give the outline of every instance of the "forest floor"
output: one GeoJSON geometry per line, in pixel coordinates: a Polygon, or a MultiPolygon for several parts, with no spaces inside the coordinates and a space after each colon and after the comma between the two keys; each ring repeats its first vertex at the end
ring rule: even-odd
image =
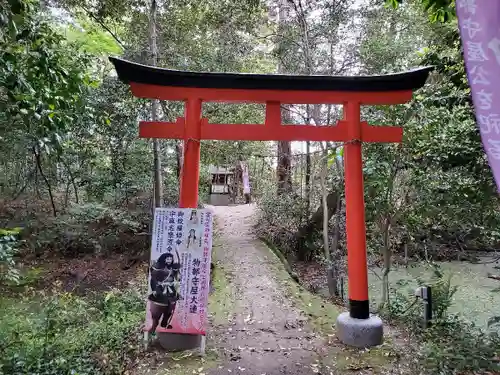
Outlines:
{"type": "Polygon", "coordinates": [[[386,336],[385,344],[375,349],[361,350],[347,348],[335,339],[334,324],[340,308],[328,301],[310,293],[292,280],[281,262],[270,249],[255,237],[252,230],[255,216],[255,205],[243,205],[230,207],[211,207],[215,213],[217,227],[214,245],[214,260],[216,264],[214,291],[210,299],[211,324],[207,335],[207,357],[200,359],[193,353],[184,353],[170,356],[157,352],[155,363],[142,363],[138,368],[138,374],[166,375],[203,374],[293,375],[320,374],[330,375],[347,373],[364,374],[409,374],[407,352],[407,340],[391,329],[386,336]]]}

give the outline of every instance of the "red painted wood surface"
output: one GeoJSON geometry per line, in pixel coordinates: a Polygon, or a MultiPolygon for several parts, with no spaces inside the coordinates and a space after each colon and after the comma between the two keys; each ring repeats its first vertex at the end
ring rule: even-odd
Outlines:
{"type": "MultiPolygon", "coordinates": [[[[368,301],[367,255],[366,250],[365,209],[364,201],[363,170],[361,142],[352,142],[345,145],[344,152],[345,191],[346,207],[346,236],[348,251],[348,291],[350,300],[359,301],[368,301]]],[[[354,140],[362,138],[362,127],[360,121],[360,107],[358,103],[347,103],[344,107],[344,119],[348,125],[348,134],[350,139],[354,140]]]]}
{"type": "Polygon", "coordinates": [[[311,91],[307,92],[303,91],[254,90],[228,89],[214,89],[171,87],[142,84],[132,82],[130,85],[133,95],[138,97],[164,100],[181,101],[185,101],[189,99],[200,99],[205,102],[230,102],[259,103],[274,102],[284,104],[342,104],[348,102],[358,102],[362,105],[379,105],[400,104],[410,101],[412,97],[412,91],[378,92],[349,92],[311,91]]]}
{"type": "MultiPolygon", "coordinates": [[[[260,141],[326,141],[345,142],[350,140],[348,133],[348,123],[342,120],[333,126],[289,125],[280,125],[276,126],[260,124],[209,124],[206,119],[202,119],[199,140],[237,140],[260,141]]],[[[144,138],[185,139],[184,118],[179,118],[176,123],[142,121],[139,125],[139,137],[144,138]]],[[[365,122],[361,122],[361,141],[366,142],[402,142],[403,131],[402,127],[380,126],[371,126],[365,122]]]]}

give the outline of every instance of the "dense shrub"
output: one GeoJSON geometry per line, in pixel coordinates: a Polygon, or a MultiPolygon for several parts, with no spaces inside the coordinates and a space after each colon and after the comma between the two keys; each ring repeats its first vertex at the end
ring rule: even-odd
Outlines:
{"type": "Polygon", "coordinates": [[[117,251],[119,252],[140,253],[148,250],[148,229],[150,225],[150,216],[148,212],[114,209],[98,204],[87,204],[72,206],[66,214],[53,218],[41,220],[34,220],[29,222],[25,232],[26,245],[29,251],[33,250],[38,253],[42,253],[46,251],[57,252],[65,256],[75,256],[92,253],[104,254],[117,251]]]}
{"type": "Polygon", "coordinates": [[[21,231],[21,228],[7,229],[0,229],[0,282],[17,282],[19,278],[19,273],[15,262],[15,258],[18,253],[19,241],[18,236],[21,231]]]}
{"type": "Polygon", "coordinates": [[[419,347],[416,354],[418,366],[424,368],[427,373],[438,374],[453,374],[476,373],[480,371],[499,371],[498,354],[500,350],[500,337],[497,331],[486,331],[456,315],[448,313],[448,309],[452,303],[452,298],[458,287],[452,285],[450,275],[446,276],[437,269],[431,280],[417,280],[420,285],[432,285],[433,309],[433,319],[431,327],[424,330],[422,323],[421,303],[410,293],[402,292],[404,285],[398,285],[392,290],[391,303],[385,312],[387,318],[397,323],[404,324],[417,339],[419,347]]]}
{"type": "Polygon", "coordinates": [[[263,193],[259,200],[259,217],[256,229],[258,235],[262,238],[279,248],[284,253],[288,255],[294,255],[297,248],[294,236],[300,226],[304,224],[307,219],[306,206],[306,202],[299,197],[288,195],[284,195],[276,198],[274,191],[268,191],[263,193]]]}
{"type": "Polygon", "coordinates": [[[1,300],[0,317],[0,375],[17,375],[26,374],[51,375],[97,375],[104,374],[109,375],[122,374],[134,352],[138,350],[138,328],[144,316],[144,303],[139,293],[135,291],[120,292],[112,291],[104,295],[96,296],[88,301],[70,294],[65,294],[48,298],[41,297],[37,300],[31,298],[1,300]]]}

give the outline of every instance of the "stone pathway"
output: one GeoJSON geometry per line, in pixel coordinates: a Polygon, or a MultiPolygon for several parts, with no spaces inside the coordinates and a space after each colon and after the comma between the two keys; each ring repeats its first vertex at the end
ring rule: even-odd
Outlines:
{"type": "Polygon", "coordinates": [[[229,373],[255,375],[299,374],[304,375],[317,373],[316,361],[317,357],[316,350],[321,341],[308,325],[306,317],[286,297],[283,288],[273,276],[274,271],[269,264],[270,251],[258,240],[252,234],[253,221],[256,217],[254,204],[228,207],[210,207],[215,213],[218,231],[218,245],[216,249],[217,260],[233,275],[232,282],[238,297],[234,307],[235,319],[229,323],[226,333],[219,335],[218,347],[224,347],[224,365],[212,370],[209,374],[220,374],[229,373]]]}

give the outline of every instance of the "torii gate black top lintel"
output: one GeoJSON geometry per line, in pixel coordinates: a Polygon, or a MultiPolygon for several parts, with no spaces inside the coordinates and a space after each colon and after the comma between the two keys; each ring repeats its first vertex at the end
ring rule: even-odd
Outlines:
{"type": "Polygon", "coordinates": [[[109,57],[118,74],[119,79],[126,83],[135,83],[159,86],[218,89],[269,90],[286,91],[290,90],[303,91],[334,91],[363,92],[414,91],[424,85],[433,67],[424,67],[400,73],[372,76],[360,76],[294,75],[268,74],[222,73],[206,73],[175,70],[153,67],[117,58],[109,57]]]}

